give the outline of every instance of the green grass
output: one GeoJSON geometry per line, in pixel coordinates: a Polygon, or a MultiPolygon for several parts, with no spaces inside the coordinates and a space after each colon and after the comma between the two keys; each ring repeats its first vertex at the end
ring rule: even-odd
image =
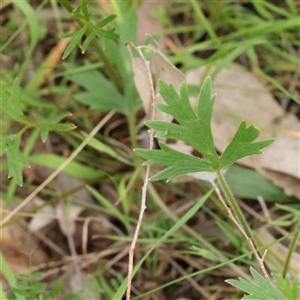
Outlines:
{"type": "MultiPolygon", "coordinates": [[[[141,189],[146,174],[141,159],[131,150],[137,147],[143,114],[142,103],[134,84],[130,57],[125,42],[136,42],[138,3],[133,1],[111,2],[111,14],[118,16],[114,19],[93,1],[78,1],[79,10],[73,11],[74,2],[45,0],[37,4],[24,1],[9,4],[2,14],[1,59],[4,66],[1,79],[3,94],[1,109],[1,154],[1,196],[5,209],[12,210],[19,204],[47,178],[45,166],[54,172],[80,147],[96,125],[111,112],[110,117],[62,172],[82,180],[75,188],[58,180],[42,189],[37,196],[44,200],[44,205],[37,206],[33,204],[25,210],[33,217],[44,207],[61,201],[82,206],[86,212],[76,217],[76,249],[80,262],[88,264],[82,271],[93,276],[92,285],[103,299],[114,300],[122,299],[127,285],[127,253],[123,253],[130,245],[140,209],[141,189]],[[59,54],[58,61],[52,57],[59,51],[55,46],[64,39],[62,35],[68,33],[73,23],[72,33],[83,28],[84,35],[59,54]],[[17,144],[9,143],[14,159],[7,163],[6,135],[16,137],[17,144]],[[82,253],[82,227],[88,225],[88,255],[82,253]],[[93,196],[92,202],[74,193],[82,190],[93,196]],[[102,20],[112,20],[104,27],[99,28],[102,20]],[[29,161],[32,169],[24,167],[25,159],[29,161]],[[101,255],[94,262],[87,259],[101,255]],[[99,37],[87,39],[92,33],[99,37]],[[6,179],[10,171],[14,177],[6,179]]],[[[159,290],[168,300],[185,296],[191,299],[234,299],[243,297],[243,292],[229,287],[225,280],[240,277],[255,283],[249,271],[250,267],[259,268],[257,261],[249,251],[245,240],[229,219],[216,194],[206,182],[168,183],[162,182],[149,183],[147,194],[147,205],[135,252],[132,299],[154,299],[159,290]],[[223,292],[216,294],[216,287],[223,292]]],[[[288,100],[288,111],[293,112],[299,104],[298,85],[292,90],[290,83],[299,66],[299,16],[299,10],[294,1],[285,0],[278,4],[268,1],[192,1],[169,1],[167,9],[160,5],[153,13],[164,26],[163,32],[176,46],[165,49],[169,59],[185,72],[202,67],[215,68],[211,78],[216,78],[221,71],[233,62],[241,64],[268,86],[270,91],[279,102],[288,100]]],[[[270,243],[257,240],[259,251],[280,243],[291,249],[288,256],[296,252],[299,232],[298,202],[257,172],[234,165],[227,174],[227,180],[242,206],[254,207],[260,218],[247,212],[247,220],[256,235],[259,229],[269,229],[277,238],[270,243]],[[266,218],[256,199],[259,194],[265,199],[270,216],[266,218]]],[[[287,273],[296,274],[296,266],[286,264],[281,253],[274,247],[271,255],[266,257],[266,264],[273,272],[281,274],[276,281],[285,293],[297,290],[285,279],[287,273]]],[[[48,257],[47,266],[38,266],[25,255],[30,267],[47,275],[49,271],[64,272],[55,267],[51,268],[51,263],[66,264],[67,258],[57,254],[54,249],[40,242],[48,257]]],[[[44,228],[58,246],[71,253],[65,236],[56,224],[55,234],[44,228]]],[[[12,289],[20,278],[11,272],[9,264],[1,258],[1,270],[12,289]]],[[[25,226],[31,219],[19,212],[3,223],[2,231],[20,222],[25,226]]],[[[7,299],[7,289],[1,289],[0,299],[7,299]]],[[[60,277],[54,275],[48,282],[55,283],[60,277]]],[[[69,299],[62,293],[58,299],[69,299]]]]}

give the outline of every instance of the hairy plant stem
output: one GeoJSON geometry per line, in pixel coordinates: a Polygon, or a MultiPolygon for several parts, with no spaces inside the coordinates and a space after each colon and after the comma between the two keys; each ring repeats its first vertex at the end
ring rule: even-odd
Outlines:
{"type": "Polygon", "coordinates": [[[221,171],[218,171],[217,174],[219,182],[222,188],[224,194],[227,201],[227,203],[232,210],[237,220],[245,232],[246,234],[252,241],[254,244],[254,240],[250,229],[247,222],[244,217],[242,212],[228,185],[223,175],[222,175],[221,171]]]}

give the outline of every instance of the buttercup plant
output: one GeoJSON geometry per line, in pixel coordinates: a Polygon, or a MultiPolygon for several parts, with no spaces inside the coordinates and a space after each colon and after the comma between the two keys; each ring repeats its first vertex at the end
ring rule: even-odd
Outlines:
{"type": "Polygon", "coordinates": [[[167,167],[150,178],[150,180],[165,180],[169,181],[180,175],[197,172],[215,172],[221,188],[225,196],[226,203],[222,202],[226,206],[230,217],[238,227],[247,239],[263,271],[265,277],[267,278],[268,276],[263,263],[264,257],[260,257],[254,246],[251,231],[245,219],[241,210],[223,176],[222,170],[243,157],[254,154],[262,154],[261,150],[275,141],[271,139],[255,142],[261,131],[252,125],[247,127],[245,121],[242,121],[235,135],[221,156],[219,157],[216,152],[210,124],[216,95],[211,96],[211,80],[209,76],[203,84],[200,92],[197,115],[193,110],[189,101],[188,91],[186,83],[182,83],[179,96],[176,92],[173,86],[162,81],[159,81],[159,91],[166,104],[158,103],[154,104],[155,108],[174,117],[178,124],[154,120],[148,121],[145,124],[156,132],[156,137],[166,138],[183,141],[192,146],[202,154],[203,158],[198,157],[182,153],[169,147],[160,141],[160,150],[148,149],[136,149],[135,152],[142,157],[146,159],[145,165],[158,165],[167,167]]]}
{"type": "Polygon", "coordinates": [[[251,237],[251,233],[247,223],[227,184],[221,171],[238,160],[246,156],[254,154],[261,154],[262,149],[273,143],[274,139],[270,139],[257,142],[253,142],[259,135],[261,131],[252,125],[247,128],[245,120],[241,123],[234,137],[220,157],[216,153],[210,124],[212,115],[213,106],[216,99],[215,95],[211,97],[211,79],[207,78],[204,82],[200,92],[198,108],[198,115],[195,114],[189,102],[188,91],[187,87],[184,82],[181,87],[180,95],[178,95],[172,85],[161,81],[159,83],[160,93],[167,104],[154,104],[156,108],[168,114],[172,115],[179,124],[175,124],[154,120],[146,122],[146,125],[156,131],[156,137],[161,137],[184,141],[192,146],[202,154],[203,158],[185,154],[171,148],[160,142],[160,150],[135,149],[136,153],[147,159],[144,165],[157,165],[166,166],[167,168],[153,176],[150,180],[160,180],[167,179],[167,182],[180,175],[196,172],[215,172],[226,198],[228,204],[232,209],[237,219],[248,236],[251,237]]]}

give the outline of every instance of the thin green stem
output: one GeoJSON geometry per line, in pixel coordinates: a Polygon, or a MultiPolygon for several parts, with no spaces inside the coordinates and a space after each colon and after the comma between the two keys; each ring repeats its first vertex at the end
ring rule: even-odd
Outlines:
{"type": "Polygon", "coordinates": [[[247,222],[244,217],[242,212],[228,185],[224,177],[221,173],[221,170],[217,172],[218,179],[221,185],[224,194],[228,204],[232,210],[239,223],[249,238],[251,238],[251,239],[254,244],[254,240],[250,229],[247,222]]]}
{"type": "Polygon", "coordinates": [[[282,273],[282,277],[285,278],[289,267],[290,262],[296,246],[300,232],[300,220],[298,220],[298,225],[297,223],[296,231],[289,247],[289,249],[287,257],[285,261],[284,267],[282,273]]]}
{"type": "Polygon", "coordinates": [[[197,0],[192,0],[191,2],[194,10],[195,18],[199,23],[203,25],[203,26],[207,31],[212,40],[218,45],[221,45],[220,41],[213,28],[210,23],[205,16],[200,6],[199,2],[195,1],[197,0]]]}

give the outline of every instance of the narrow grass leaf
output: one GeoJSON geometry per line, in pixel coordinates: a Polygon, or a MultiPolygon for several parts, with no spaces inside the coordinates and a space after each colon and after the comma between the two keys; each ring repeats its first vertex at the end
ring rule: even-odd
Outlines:
{"type": "Polygon", "coordinates": [[[211,38],[216,44],[220,44],[220,43],[219,39],[214,30],[212,26],[210,20],[209,22],[201,9],[201,7],[200,3],[195,0],[193,0],[191,1],[194,11],[195,15],[195,19],[201,24],[201,22],[203,26],[207,31],[211,38]]]}
{"type": "MultiPolygon", "coordinates": [[[[124,158],[119,154],[111,147],[98,140],[95,138],[91,138],[89,142],[88,143],[89,146],[97,150],[98,151],[105,153],[118,160],[126,164],[132,165],[131,164],[131,163],[124,158]]],[[[84,133],[86,132],[81,131],[81,133],[86,139],[88,136],[88,134],[84,133]]]]}
{"type": "MultiPolygon", "coordinates": [[[[80,163],[75,161],[71,161],[64,169],[63,172],[64,172],[72,176],[73,176],[86,180],[92,180],[103,177],[105,174],[103,171],[95,169],[89,166],[80,163]]],[[[35,154],[30,157],[30,162],[33,163],[44,166],[49,167],[53,169],[57,169],[59,167],[65,162],[66,158],[62,157],[52,154],[38,153],[40,154],[35,154]]]]}
{"type": "MultiPolygon", "coordinates": [[[[290,16],[295,12],[292,12],[283,7],[280,6],[272,3],[273,2],[263,1],[265,2],[261,2],[264,6],[272,12],[273,12],[282,16],[283,17],[288,18],[292,17],[290,16]]],[[[284,2],[293,2],[289,0],[288,0],[284,2]]],[[[256,1],[252,2],[255,3],[255,2],[256,1]]]]}
{"type": "Polygon", "coordinates": [[[103,196],[97,191],[93,188],[87,185],[86,187],[97,200],[105,207],[110,211],[110,213],[120,220],[124,225],[127,229],[128,227],[128,221],[125,215],[121,213],[119,209],[115,206],[107,199],[103,196]]]}
{"type": "MultiPolygon", "coordinates": [[[[24,75],[27,70],[27,65],[30,59],[32,59],[32,55],[35,48],[38,42],[39,38],[39,24],[37,18],[37,14],[36,12],[27,1],[14,1],[13,3],[20,8],[26,17],[27,20],[30,28],[30,41],[29,48],[26,52],[26,57],[22,64],[22,65],[18,73],[18,76],[20,81],[22,80],[24,75]]],[[[41,4],[41,5],[45,5],[46,3],[44,0],[41,4]]]]}
{"type": "Polygon", "coordinates": [[[265,3],[264,1],[260,2],[262,1],[252,1],[252,3],[255,9],[261,16],[267,20],[273,20],[274,18],[272,14],[267,10],[264,3],[265,3]]]}
{"type": "Polygon", "coordinates": [[[300,97],[297,95],[293,95],[287,90],[276,80],[272,77],[268,75],[261,71],[260,74],[261,75],[274,86],[277,88],[285,95],[289,98],[296,102],[296,103],[300,104],[300,97]]]}

